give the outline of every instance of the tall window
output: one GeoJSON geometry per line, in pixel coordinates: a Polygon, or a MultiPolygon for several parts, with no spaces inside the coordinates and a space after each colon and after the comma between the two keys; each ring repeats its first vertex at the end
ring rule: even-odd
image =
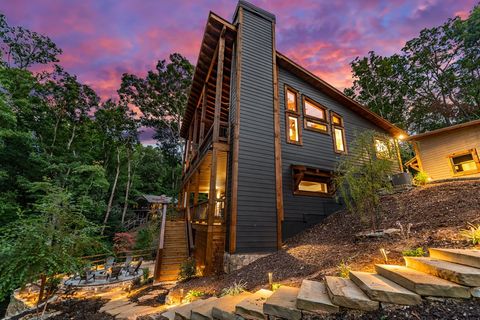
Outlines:
{"type": "Polygon", "coordinates": [[[301,133],[299,123],[299,118],[300,116],[298,108],[298,92],[295,90],[285,85],[285,106],[286,128],[286,135],[288,144],[289,143],[302,145],[301,133]]]}
{"type": "Polygon", "coordinates": [[[386,159],[388,159],[393,157],[393,149],[391,145],[390,141],[383,139],[379,138],[375,138],[374,141],[376,154],[377,158],[386,159]]]}
{"type": "Polygon", "coordinates": [[[337,154],[338,153],[346,154],[347,152],[346,144],[345,133],[343,118],[339,115],[333,112],[331,112],[332,135],[333,139],[334,150],[337,154]]]}
{"type": "Polygon", "coordinates": [[[453,154],[449,156],[450,161],[454,175],[463,175],[474,174],[480,172],[480,161],[475,149],[471,149],[466,151],[453,154]]]}
{"type": "Polygon", "coordinates": [[[328,133],[328,129],[327,112],[326,108],[317,103],[309,98],[304,96],[303,98],[304,118],[304,127],[307,129],[316,131],[324,133],[328,133]]]}

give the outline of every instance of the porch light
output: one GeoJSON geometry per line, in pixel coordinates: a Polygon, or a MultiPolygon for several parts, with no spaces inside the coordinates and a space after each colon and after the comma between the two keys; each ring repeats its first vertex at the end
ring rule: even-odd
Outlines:
{"type": "Polygon", "coordinates": [[[401,135],[398,135],[397,139],[400,140],[404,140],[405,139],[405,135],[403,134],[399,134],[401,135]]]}

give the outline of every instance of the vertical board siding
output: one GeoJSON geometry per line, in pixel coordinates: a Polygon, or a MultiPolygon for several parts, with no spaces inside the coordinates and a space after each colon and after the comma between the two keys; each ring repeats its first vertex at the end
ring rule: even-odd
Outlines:
{"type": "MultiPolygon", "coordinates": [[[[265,18],[246,8],[243,12],[242,59],[240,117],[239,165],[238,180],[237,241],[237,253],[276,251],[276,207],[274,154],[273,92],[272,76],[273,72],[272,51],[272,25],[271,20],[265,18]]],[[[230,112],[231,118],[234,113],[232,108],[230,112]]]]}
{"type": "Polygon", "coordinates": [[[342,105],[325,94],[289,72],[283,68],[279,68],[279,90],[281,135],[284,208],[285,221],[283,226],[284,238],[290,237],[311,225],[319,222],[328,215],[340,209],[342,206],[336,202],[334,198],[324,198],[312,196],[293,195],[293,182],[290,165],[303,165],[333,171],[341,156],[334,152],[332,136],[303,128],[302,94],[325,106],[329,111],[334,111],[343,117],[347,147],[348,151],[357,133],[366,130],[375,130],[385,134],[385,131],[357,114],[347,107],[342,105]],[[285,117],[285,84],[299,91],[298,102],[300,115],[299,122],[301,126],[303,145],[290,144],[286,142],[285,117]]]}
{"type": "Polygon", "coordinates": [[[475,177],[480,177],[480,173],[470,175],[454,176],[448,155],[464,151],[470,149],[476,149],[479,156],[480,156],[480,125],[443,133],[433,136],[426,137],[420,140],[419,141],[419,148],[423,169],[429,176],[433,180],[454,178],[475,177]]]}

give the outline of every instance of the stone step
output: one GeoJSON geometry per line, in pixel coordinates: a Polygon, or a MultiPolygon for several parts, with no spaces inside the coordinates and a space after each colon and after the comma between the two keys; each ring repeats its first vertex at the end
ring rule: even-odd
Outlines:
{"type": "Polygon", "coordinates": [[[377,274],[364,272],[352,271],[350,273],[350,278],[359,288],[365,292],[370,299],[377,301],[394,304],[407,305],[415,305],[422,302],[421,296],[408,290],[401,286],[377,274]]]}
{"type": "Polygon", "coordinates": [[[469,266],[477,268],[480,268],[480,250],[456,249],[449,249],[429,248],[430,257],[437,259],[469,266]]]}
{"type": "Polygon", "coordinates": [[[462,285],[473,287],[480,286],[480,269],[433,258],[421,257],[404,257],[406,262],[407,267],[439,277],[462,285]]]}
{"type": "Polygon", "coordinates": [[[398,284],[411,291],[423,296],[433,296],[457,298],[468,298],[471,296],[468,288],[446,280],[412,269],[403,266],[393,265],[375,265],[376,272],[382,276],[398,284]]]}
{"type": "Polygon", "coordinates": [[[328,294],[327,289],[325,283],[316,281],[307,280],[303,280],[301,286],[296,302],[296,306],[298,309],[305,310],[318,313],[321,312],[339,312],[339,307],[333,304],[328,294]]]}
{"type": "Polygon", "coordinates": [[[235,308],[237,304],[249,297],[253,294],[249,292],[243,292],[234,296],[228,296],[222,297],[222,303],[214,305],[212,309],[212,316],[214,319],[225,320],[236,320],[237,318],[235,312],[235,308]]]}
{"type": "Polygon", "coordinates": [[[243,300],[236,305],[235,312],[238,315],[246,319],[264,320],[265,317],[263,311],[263,306],[267,298],[271,296],[273,292],[269,290],[261,289],[243,300]]]}
{"type": "Polygon", "coordinates": [[[327,291],[332,302],[336,305],[348,308],[369,311],[375,310],[379,308],[379,302],[371,300],[359,287],[354,284],[352,280],[338,277],[326,276],[325,278],[327,289],[327,291]]]}
{"type": "Polygon", "coordinates": [[[206,303],[208,303],[217,299],[216,297],[211,297],[207,299],[200,299],[184,305],[175,310],[175,314],[174,319],[177,320],[187,320],[191,319],[191,311],[192,309],[200,306],[206,303]]]}
{"type": "Polygon", "coordinates": [[[302,318],[302,314],[300,310],[296,308],[296,302],[297,296],[299,292],[299,288],[292,287],[286,286],[282,286],[275,291],[271,296],[267,298],[263,306],[263,313],[266,315],[275,317],[283,319],[295,320],[299,320],[302,318]]]}
{"type": "Polygon", "coordinates": [[[236,304],[246,298],[251,295],[249,292],[245,294],[240,294],[236,296],[228,295],[222,297],[200,306],[193,309],[192,310],[191,320],[213,320],[214,318],[213,313],[213,309],[216,308],[223,310],[224,307],[230,305],[234,302],[232,311],[231,315],[234,316],[233,312],[236,304]]]}

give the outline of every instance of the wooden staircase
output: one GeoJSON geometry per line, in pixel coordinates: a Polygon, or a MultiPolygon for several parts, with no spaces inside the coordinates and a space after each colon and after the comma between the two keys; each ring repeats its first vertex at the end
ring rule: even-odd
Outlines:
{"type": "Polygon", "coordinates": [[[248,319],[288,319],[293,320],[312,319],[312,315],[338,312],[342,308],[370,311],[381,308],[383,304],[416,305],[423,302],[423,298],[428,296],[466,299],[472,296],[480,298],[480,250],[442,249],[431,249],[431,258],[416,258],[406,257],[406,266],[392,265],[376,265],[376,273],[351,271],[350,278],[326,277],[325,282],[304,280],[300,288],[282,286],[274,292],[263,289],[254,293],[245,292],[237,296],[212,297],[206,300],[197,300],[192,303],[173,307],[167,311],[154,317],[154,319],[197,320],[211,319],[232,320],[243,318],[248,319]]]}
{"type": "Polygon", "coordinates": [[[168,281],[177,281],[181,265],[188,257],[188,249],[186,231],[186,221],[166,221],[165,223],[164,245],[163,247],[160,268],[160,278],[157,280],[161,282],[168,281]]]}

